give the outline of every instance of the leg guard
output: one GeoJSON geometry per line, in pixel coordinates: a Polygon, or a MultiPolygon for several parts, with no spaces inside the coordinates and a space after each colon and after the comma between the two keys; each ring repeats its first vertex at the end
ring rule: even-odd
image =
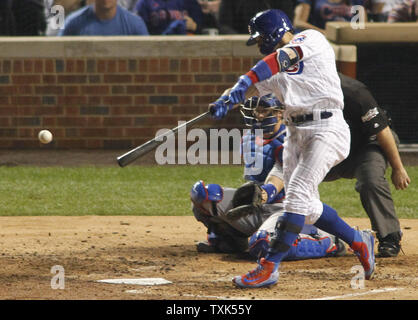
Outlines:
{"type": "Polygon", "coordinates": [[[298,260],[320,258],[332,255],[337,252],[337,247],[334,242],[330,236],[321,237],[316,238],[308,235],[301,234],[298,238],[294,243],[283,260],[290,261],[294,260],[298,260]]]}
{"type": "Polygon", "coordinates": [[[270,247],[268,253],[266,257],[267,260],[275,262],[278,267],[278,263],[286,256],[287,252],[291,247],[296,240],[303,227],[305,219],[305,216],[298,214],[286,213],[278,219],[274,236],[271,239],[270,247]]]}
{"type": "Polygon", "coordinates": [[[270,245],[270,242],[271,234],[264,230],[260,230],[256,232],[250,237],[250,238],[248,246],[249,246],[249,254],[254,258],[258,260],[259,259],[266,256],[267,253],[270,245]]]}

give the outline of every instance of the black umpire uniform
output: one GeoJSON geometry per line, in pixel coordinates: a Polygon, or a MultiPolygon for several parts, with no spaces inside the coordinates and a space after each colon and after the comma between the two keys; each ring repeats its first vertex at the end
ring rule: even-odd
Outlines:
{"type": "MultiPolygon", "coordinates": [[[[332,181],[340,178],[357,179],[355,189],[359,194],[364,209],[370,218],[372,229],[377,232],[377,237],[379,241],[379,257],[394,257],[399,253],[401,236],[400,224],[396,214],[389,183],[385,177],[385,173],[388,166],[388,161],[376,138],[376,134],[386,128],[390,122],[384,110],[379,107],[376,101],[366,86],[358,80],[339,74],[344,97],[344,117],[349,125],[351,134],[351,148],[348,157],[342,162],[330,170],[324,181],[332,181]]],[[[397,146],[400,143],[396,133],[392,130],[397,146]]]]}

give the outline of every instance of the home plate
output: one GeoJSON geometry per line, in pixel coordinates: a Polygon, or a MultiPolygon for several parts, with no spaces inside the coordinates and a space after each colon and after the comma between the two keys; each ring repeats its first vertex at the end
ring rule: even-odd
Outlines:
{"type": "Polygon", "coordinates": [[[97,281],[103,283],[118,284],[139,285],[149,286],[154,285],[159,285],[168,284],[172,283],[172,282],[162,278],[136,278],[132,279],[109,279],[99,280],[97,281]]]}

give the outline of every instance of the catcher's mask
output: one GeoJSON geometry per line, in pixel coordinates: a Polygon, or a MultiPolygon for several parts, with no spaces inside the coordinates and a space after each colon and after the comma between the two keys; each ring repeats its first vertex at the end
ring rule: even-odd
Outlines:
{"type": "Polygon", "coordinates": [[[258,13],[250,20],[248,26],[250,37],[247,42],[247,46],[254,45],[260,38],[261,44],[259,47],[260,52],[265,55],[272,53],[277,45],[283,37],[286,32],[293,32],[293,26],[291,21],[283,11],[276,9],[270,9],[258,13]]]}
{"type": "Polygon", "coordinates": [[[283,108],[282,104],[276,99],[270,96],[257,97],[255,96],[246,100],[244,104],[241,104],[240,112],[243,116],[245,124],[253,129],[262,129],[264,134],[269,134],[274,132],[275,125],[278,123],[278,120],[276,112],[283,108]]]}
{"type": "Polygon", "coordinates": [[[200,180],[194,184],[190,192],[190,196],[193,202],[200,204],[204,202],[205,201],[209,201],[220,202],[223,198],[223,190],[221,186],[217,184],[209,184],[206,186],[202,180],[200,180]]]}

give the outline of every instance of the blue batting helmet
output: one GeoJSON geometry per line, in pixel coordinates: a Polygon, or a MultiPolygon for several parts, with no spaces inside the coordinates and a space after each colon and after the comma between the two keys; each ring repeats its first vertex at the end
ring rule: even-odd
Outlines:
{"type": "Polygon", "coordinates": [[[257,43],[257,38],[261,37],[262,41],[262,45],[260,47],[260,52],[265,55],[267,55],[273,52],[275,47],[283,37],[286,32],[293,32],[293,26],[289,18],[283,11],[276,9],[270,9],[258,13],[251,19],[248,26],[250,37],[247,42],[248,47],[257,43]]]}
{"type": "Polygon", "coordinates": [[[246,100],[244,104],[241,105],[240,111],[243,116],[244,121],[247,126],[253,129],[262,129],[264,133],[268,134],[274,132],[274,128],[278,121],[277,116],[273,111],[277,111],[283,108],[283,106],[280,101],[273,97],[269,95],[260,97],[254,96],[246,100]],[[260,122],[257,118],[255,111],[261,106],[264,111],[268,112],[260,122]]]}

